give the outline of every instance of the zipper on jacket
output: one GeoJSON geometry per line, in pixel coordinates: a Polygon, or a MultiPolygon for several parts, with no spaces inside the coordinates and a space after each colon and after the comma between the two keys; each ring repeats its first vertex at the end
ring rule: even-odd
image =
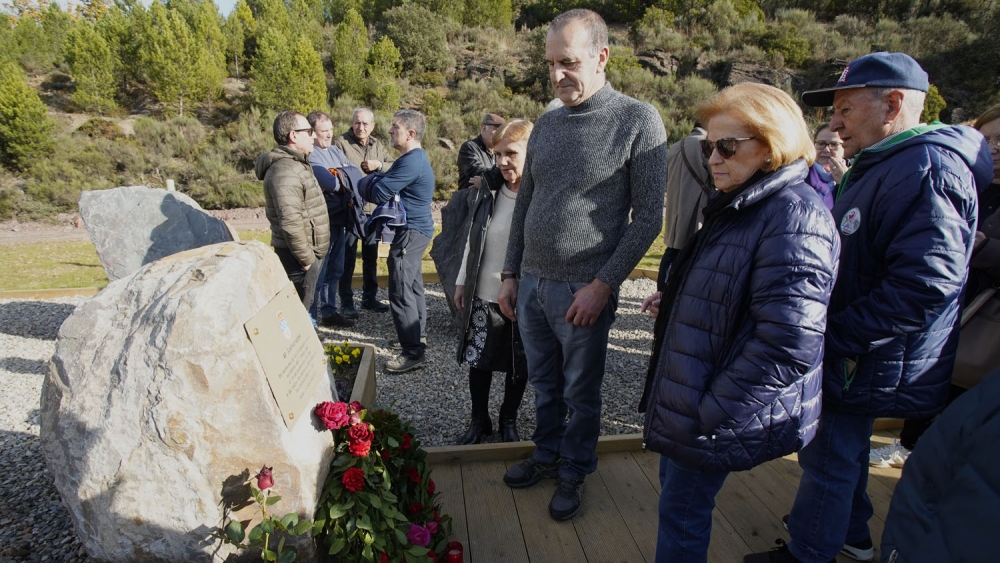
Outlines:
{"type": "Polygon", "coordinates": [[[843,361],[843,371],[845,383],[842,391],[847,392],[852,384],[857,372],[857,366],[860,356],[856,356],[853,358],[845,358],[843,361]]]}

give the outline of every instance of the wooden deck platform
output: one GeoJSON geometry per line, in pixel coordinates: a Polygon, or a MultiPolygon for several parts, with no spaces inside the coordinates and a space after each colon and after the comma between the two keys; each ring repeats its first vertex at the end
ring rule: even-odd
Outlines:
{"type": "MultiPolygon", "coordinates": [[[[548,515],[547,506],[555,487],[555,480],[545,480],[529,489],[513,490],[503,484],[501,478],[509,466],[517,463],[530,453],[530,443],[508,444],[499,449],[432,448],[428,458],[433,468],[432,476],[442,494],[444,511],[453,517],[453,539],[463,542],[466,563],[541,563],[654,562],[656,547],[659,455],[640,451],[636,438],[603,440],[597,472],[587,479],[580,513],[570,522],[555,522],[548,515]]],[[[746,553],[772,549],[776,538],[789,539],[779,519],[790,511],[801,471],[793,454],[745,472],[732,473],[717,498],[709,556],[711,563],[740,562],[746,553]]],[[[900,469],[872,469],[868,488],[876,513],[870,524],[877,551],[889,503],[900,469]]],[[[871,441],[873,448],[886,445],[899,435],[893,430],[877,430],[871,441]]],[[[852,561],[840,555],[840,563],[852,561]]]]}

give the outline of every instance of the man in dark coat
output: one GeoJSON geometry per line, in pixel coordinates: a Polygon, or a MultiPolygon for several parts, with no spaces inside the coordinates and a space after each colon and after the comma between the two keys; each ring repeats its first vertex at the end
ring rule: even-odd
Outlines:
{"type": "Polygon", "coordinates": [[[505,123],[503,118],[495,114],[486,114],[483,119],[479,136],[463,143],[460,149],[458,158],[459,178],[459,189],[469,188],[472,178],[482,175],[496,166],[496,158],[493,152],[493,135],[497,129],[505,123]]]}
{"type": "Polygon", "coordinates": [[[976,228],[978,185],[985,188],[992,176],[988,147],[979,132],[967,127],[919,123],[929,81],[926,73],[906,54],[879,52],[851,61],[833,88],[803,93],[803,102],[814,107],[834,106],[830,129],[843,138],[846,157],[856,159],[840,183],[832,213],[842,240],[840,273],[831,297],[825,343],[823,409],[816,438],[798,454],[803,473],[795,502],[786,522],[792,541],[775,551],[746,556],[745,563],[832,563],[839,551],[856,560],[869,561],[874,555],[868,521],[874,513],[867,492],[870,440],[874,418],[928,416],[944,409],[957,342],[960,303],[976,228]]]}

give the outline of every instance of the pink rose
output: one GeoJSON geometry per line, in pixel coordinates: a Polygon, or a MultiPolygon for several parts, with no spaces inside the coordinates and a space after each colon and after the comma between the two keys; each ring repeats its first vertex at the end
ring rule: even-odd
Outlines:
{"type": "Polygon", "coordinates": [[[349,421],[350,425],[356,425],[360,423],[361,421],[361,417],[360,413],[356,412],[350,414],[349,421]]]}
{"type": "Polygon", "coordinates": [[[407,540],[412,544],[416,546],[426,547],[429,543],[431,538],[430,532],[422,526],[416,524],[412,524],[407,535],[407,540]]]}
{"type": "Polygon", "coordinates": [[[341,402],[334,403],[326,401],[319,404],[314,410],[315,414],[328,429],[333,430],[337,430],[349,423],[349,417],[347,412],[348,404],[341,402]]]}
{"type": "Polygon", "coordinates": [[[357,401],[352,401],[349,406],[352,412],[357,413],[362,412],[360,411],[365,410],[365,408],[361,403],[357,401]]]}
{"type": "Polygon", "coordinates": [[[259,473],[256,475],[258,488],[263,491],[274,486],[272,468],[263,466],[259,473]]]}
{"type": "Polygon", "coordinates": [[[426,523],[425,526],[427,529],[432,535],[437,533],[438,531],[438,526],[439,526],[437,522],[432,520],[426,523]]]}

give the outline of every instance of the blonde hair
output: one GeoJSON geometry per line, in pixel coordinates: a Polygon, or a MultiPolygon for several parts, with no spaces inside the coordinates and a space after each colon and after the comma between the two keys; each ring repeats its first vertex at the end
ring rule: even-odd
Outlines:
{"type": "Polygon", "coordinates": [[[776,87],[755,83],[741,83],[724,89],[698,106],[696,115],[700,122],[707,124],[711,118],[726,112],[743,122],[757,139],[768,147],[771,154],[771,160],[762,167],[766,173],[788,165],[802,157],[810,166],[815,162],[816,154],[813,140],[799,107],[789,95],[776,87]]]}
{"type": "Polygon", "coordinates": [[[498,128],[493,137],[493,146],[499,145],[500,141],[516,142],[528,139],[533,128],[533,122],[523,119],[514,119],[507,122],[498,128]]]}
{"type": "Polygon", "coordinates": [[[1000,104],[996,104],[988,109],[979,116],[977,118],[973,126],[979,130],[988,123],[997,119],[1000,119],[1000,104]]]}

